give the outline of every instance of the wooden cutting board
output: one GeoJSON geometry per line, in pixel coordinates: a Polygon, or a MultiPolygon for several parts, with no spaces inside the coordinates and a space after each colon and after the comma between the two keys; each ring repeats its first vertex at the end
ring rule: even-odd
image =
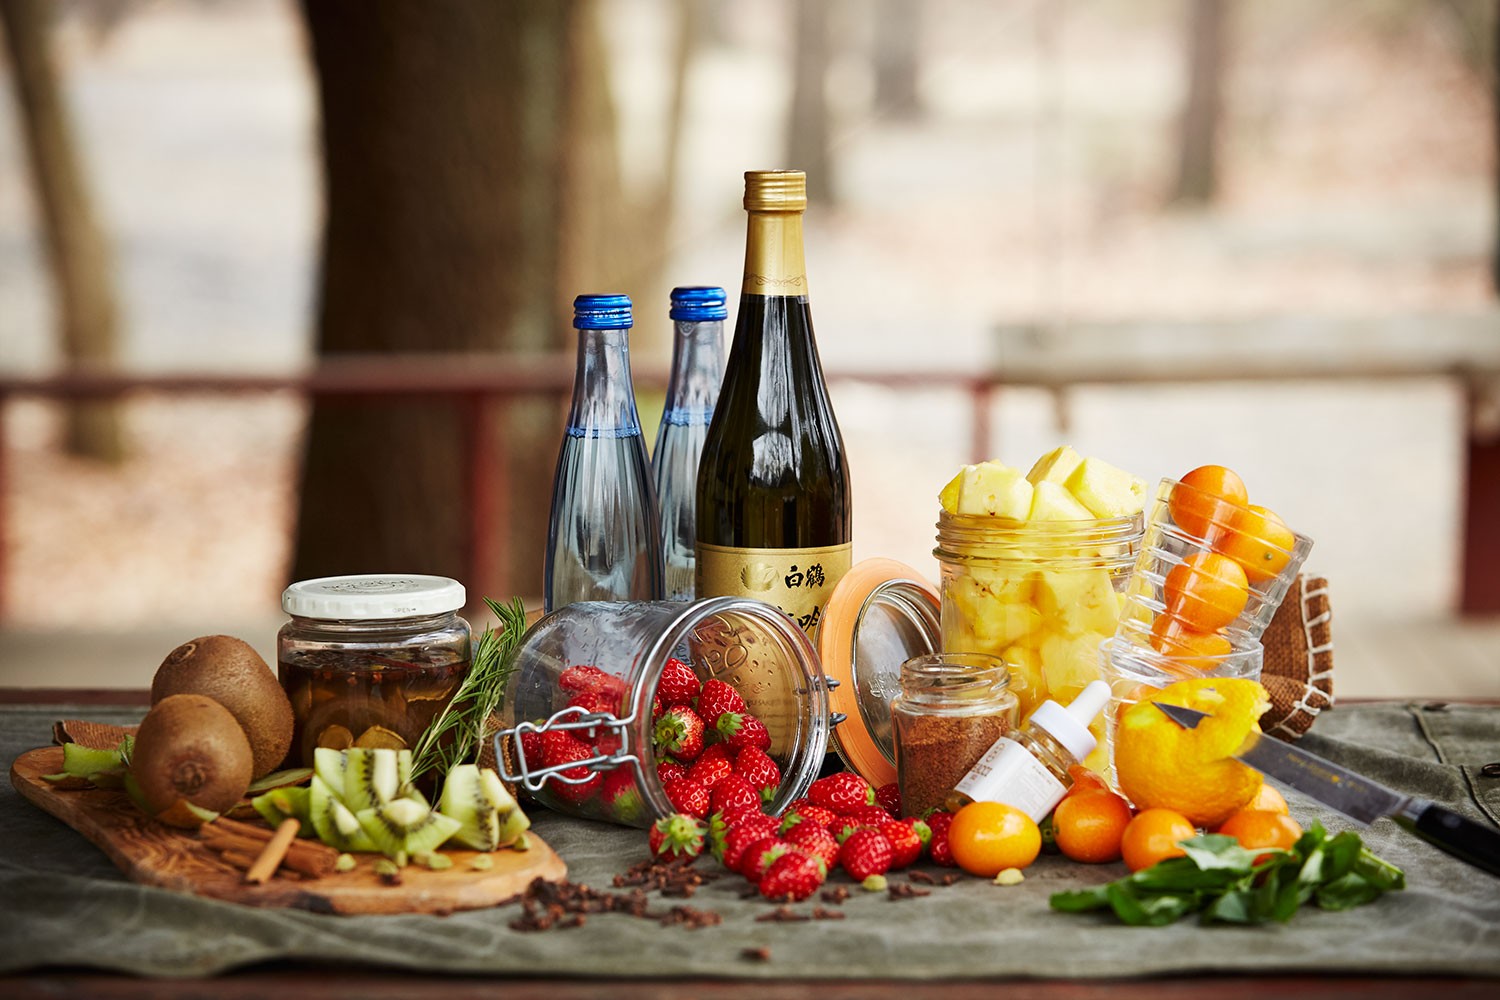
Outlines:
{"type": "Polygon", "coordinates": [[[191,832],[169,827],[145,816],[122,791],[95,789],[61,792],[41,777],[62,771],[63,749],[54,745],[21,754],[11,767],[11,782],[23,797],[73,828],[102,850],[134,882],[258,907],[291,908],[338,914],[443,913],[494,906],[520,893],[537,877],[552,881],[566,878],[566,864],[540,837],[528,831],[529,851],[493,851],[491,870],[477,871],[468,866],[479,851],[444,850],[454,863],[451,869],[433,871],[414,864],[402,869],[400,886],[385,885],[371,868],[378,855],[359,854],[357,869],[317,879],[292,882],[279,876],[259,885],[242,883],[243,872],[222,861],[191,832]]]}

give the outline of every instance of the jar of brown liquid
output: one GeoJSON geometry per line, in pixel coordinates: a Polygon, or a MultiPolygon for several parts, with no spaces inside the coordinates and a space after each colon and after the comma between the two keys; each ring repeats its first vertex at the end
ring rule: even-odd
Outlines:
{"type": "Polygon", "coordinates": [[[1009,673],[1002,659],[977,652],[920,655],[902,663],[899,694],[891,703],[896,762],[903,814],[918,817],[933,808],[942,808],[951,790],[994,743],[1017,724],[1018,699],[1009,689],[1009,673]]]}
{"type": "Polygon", "coordinates": [[[411,749],[453,696],[470,668],[471,627],[457,612],[465,605],[465,588],[455,580],[435,576],[374,574],[322,578],[294,583],[283,592],[282,607],[291,617],[278,633],[278,674],[293,706],[295,724],[292,756],[311,767],[315,748],[379,747],[411,749]]]}

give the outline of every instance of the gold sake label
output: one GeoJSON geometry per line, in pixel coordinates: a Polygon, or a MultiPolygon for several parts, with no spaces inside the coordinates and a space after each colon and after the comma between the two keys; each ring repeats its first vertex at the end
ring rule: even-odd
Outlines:
{"type": "Polygon", "coordinates": [[[696,560],[698,597],[731,596],[755,599],[776,606],[811,635],[821,621],[824,607],[835,586],[851,566],[852,547],[850,543],[824,547],[795,549],[736,548],[698,543],[696,560]]]}
{"type": "Polygon", "coordinates": [[[807,287],[803,237],[802,213],[798,212],[750,212],[742,293],[765,296],[807,296],[807,287]]]}

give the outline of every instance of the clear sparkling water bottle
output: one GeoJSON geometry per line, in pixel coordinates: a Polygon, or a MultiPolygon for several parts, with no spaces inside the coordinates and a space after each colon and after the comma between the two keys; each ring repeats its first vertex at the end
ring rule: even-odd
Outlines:
{"type": "Polygon", "coordinates": [[[575,300],[574,326],[578,330],[579,344],[571,409],[554,479],[545,571],[545,607],[548,612],[578,601],[635,601],[660,599],[663,593],[661,552],[656,500],[632,386],[628,342],[632,318],[630,297],[624,295],[579,295],[575,300]]]}
{"type": "Polygon", "coordinates": [[[672,289],[670,316],[675,325],[671,372],[664,410],[652,453],[654,481],[659,505],[666,599],[688,601],[695,598],[696,485],[702,447],[717,399],[724,370],[723,323],[727,316],[725,289],[707,286],[685,286],[672,289]]]}

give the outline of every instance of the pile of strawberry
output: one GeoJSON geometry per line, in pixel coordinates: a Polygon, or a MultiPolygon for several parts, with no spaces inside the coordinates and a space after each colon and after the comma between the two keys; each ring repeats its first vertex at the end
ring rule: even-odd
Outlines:
{"type": "MultiPolygon", "coordinates": [[[[702,683],[687,663],[672,657],[664,665],[652,707],[652,740],[659,780],[674,810],[703,821],[713,812],[744,806],[759,807],[774,798],[781,780],[780,768],[769,755],[770,737],[765,725],[750,712],[736,689],[714,678],[702,683]]],[[[574,810],[629,825],[639,821],[644,803],[629,766],[598,773],[580,766],[562,770],[561,776],[577,780],[573,783],[549,779],[541,789],[574,810]]],[[[554,767],[613,753],[621,747],[619,734],[602,727],[522,734],[522,750],[529,766],[554,767]]],[[[574,665],[561,672],[557,686],[570,697],[566,704],[593,713],[622,713],[627,690],[623,682],[594,665],[574,665]]]]}
{"type": "Polygon", "coordinates": [[[805,798],[792,801],[780,815],[765,814],[759,803],[717,809],[706,819],[679,811],[660,820],[649,829],[648,842],[654,857],[697,857],[706,845],[723,866],[758,884],[760,895],[776,901],[799,901],[810,897],[837,868],[868,888],[881,888],[885,873],[915,864],[925,851],[935,864],[954,865],[946,834],[953,814],[935,811],[925,819],[902,818],[897,787],[893,782],[877,790],[857,774],[842,772],[813,781],[805,798]]]}

